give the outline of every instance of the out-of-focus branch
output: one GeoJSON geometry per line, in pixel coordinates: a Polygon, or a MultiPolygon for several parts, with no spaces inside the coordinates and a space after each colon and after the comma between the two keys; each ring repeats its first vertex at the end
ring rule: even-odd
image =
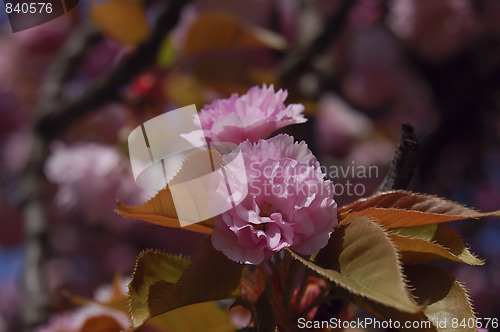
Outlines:
{"type": "Polygon", "coordinates": [[[43,263],[47,253],[46,239],[49,225],[45,195],[45,180],[43,169],[48,152],[49,142],[75,121],[116,97],[118,89],[129,82],[138,74],[152,64],[165,35],[176,25],[180,15],[180,11],[187,0],[174,0],[162,3],[156,25],[150,38],[140,46],[131,57],[102,80],[89,88],[81,97],[73,101],[62,100],[61,92],[65,83],[74,73],[83,59],[89,46],[99,41],[101,37],[94,27],[86,24],[76,30],[63,48],[50,68],[41,88],[37,111],[38,116],[31,141],[31,148],[29,157],[24,168],[22,180],[22,208],[25,237],[24,267],[23,276],[23,306],[21,316],[22,331],[34,331],[37,326],[46,320],[50,311],[50,302],[43,276],[43,263]]]}
{"type": "Polygon", "coordinates": [[[349,17],[349,12],[357,2],[356,0],[344,0],[333,14],[328,18],[319,34],[308,43],[289,53],[282,63],[278,71],[278,75],[282,81],[289,82],[299,77],[308,67],[311,61],[318,55],[324,52],[341,34],[343,32],[349,17]]]}
{"type": "Polygon", "coordinates": [[[117,90],[122,86],[128,83],[136,76],[150,66],[155,59],[157,51],[161,45],[165,35],[169,31],[176,25],[180,15],[180,10],[188,0],[172,0],[162,4],[155,29],[154,29],[150,38],[138,47],[137,51],[120,66],[114,70],[106,77],[91,87],[79,98],[73,101],[64,102],[52,109],[50,113],[41,115],[37,122],[35,130],[44,136],[50,138],[55,136],[72,123],[87,114],[95,110],[100,106],[118,97],[117,90]]]}
{"type": "MultiPolygon", "coordinates": [[[[45,198],[43,167],[48,151],[48,139],[36,132],[31,139],[31,148],[28,160],[23,171],[22,184],[22,207],[24,232],[25,236],[24,267],[22,282],[24,299],[21,317],[22,331],[32,331],[36,326],[47,318],[50,308],[50,302],[43,274],[43,265],[46,255],[46,238],[48,227],[48,218],[45,198]]],[[[48,114],[60,100],[61,88],[66,81],[70,78],[84,57],[87,48],[101,39],[100,33],[90,24],[81,24],[70,37],[48,70],[47,75],[41,87],[39,100],[36,110],[37,114],[48,114]]]]}
{"type": "Polygon", "coordinates": [[[419,146],[416,135],[412,126],[408,124],[402,124],[402,132],[392,161],[389,168],[387,175],[376,192],[381,192],[391,190],[406,189],[412,179],[418,160],[417,158],[419,146]]]}
{"type": "Polygon", "coordinates": [[[39,95],[39,102],[37,106],[37,115],[41,116],[49,113],[56,108],[61,99],[61,88],[66,81],[71,78],[80,63],[84,58],[88,48],[102,40],[102,36],[98,30],[90,23],[86,22],[77,27],[54,60],[49,68],[45,79],[41,87],[39,95]]]}

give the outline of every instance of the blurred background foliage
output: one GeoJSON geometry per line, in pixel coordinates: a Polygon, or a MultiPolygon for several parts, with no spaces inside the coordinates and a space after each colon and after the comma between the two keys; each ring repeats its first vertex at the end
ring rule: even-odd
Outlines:
{"type": "MultiPolygon", "coordinates": [[[[116,274],[131,275],[140,249],[155,247],[172,253],[191,254],[200,236],[191,233],[124,219],[114,214],[116,198],[128,204],[139,203],[151,195],[135,185],[128,162],[127,135],[134,127],[163,112],[194,103],[199,109],[214,99],[245,92],[252,86],[265,83],[289,90],[288,102],[300,102],[306,106],[307,124],[285,129],[299,140],[305,139],[324,166],[377,165],[378,173],[370,178],[332,178],[336,184],[362,183],[368,196],[382,181],[396,146],[402,122],[413,125],[421,143],[418,168],[409,189],[442,196],[484,211],[500,210],[500,1],[494,0],[187,0],[173,29],[161,37],[161,45],[151,56],[153,61],[124,85],[119,85],[110,101],[91,110],[63,128],[50,144],[50,151],[44,164],[44,195],[48,209],[49,225],[44,242],[48,254],[43,259],[43,271],[53,313],[60,313],[76,306],[65,294],[91,298],[100,285],[110,283],[116,274]]],[[[49,68],[70,36],[80,33],[78,27],[90,21],[99,31],[97,40],[81,51],[84,58],[60,88],[61,99],[74,100],[140,51],[140,45],[155,37],[160,1],[111,0],[107,1],[81,1],[78,6],[67,14],[40,26],[12,34],[4,12],[0,13],[0,260],[0,331],[16,331],[24,302],[21,290],[24,237],[22,214],[20,209],[22,172],[30,152],[30,140],[37,117],[36,111],[49,68]]],[[[500,224],[492,221],[477,224],[471,221],[457,229],[487,264],[481,267],[453,266],[459,280],[467,284],[479,317],[500,317],[500,224]]],[[[337,201],[343,205],[359,197],[338,192],[337,201]]]]}

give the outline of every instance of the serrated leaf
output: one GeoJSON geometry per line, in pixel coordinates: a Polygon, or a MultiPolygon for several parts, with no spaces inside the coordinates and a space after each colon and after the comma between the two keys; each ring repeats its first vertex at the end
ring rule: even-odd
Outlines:
{"type": "Polygon", "coordinates": [[[434,260],[440,260],[444,259],[462,263],[466,263],[472,265],[482,265],[484,262],[471,255],[467,257],[460,257],[453,254],[446,248],[436,243],[429,242],[418,238],[410,238],[394,234],[390,234],[389,237],[396,247],[401,256],[401,262],[405,264],[410,263],[434,260]]]}
{"type": "MultiPolygon", "coordinates": [[[[159,191],[155,196],[145,203],[139,206],[127,206],[119,202],[118,203],[119,210],[115,211],[125,217],[135,218],[155,224],[173,228],[181,228],[171,191],[168,184],[165,188],[159,191]]],[[[185,159],[181,168],[169,183],[174,183],[196,178],[207,174],[213,171],[211,163],[206,163],[207,159],[213,162],[213,167],[219,167],[222,163],[222,155],[213,149],[212,151],[198,151],[189,156],[185,159]]],[[[200,222],[182,227],[183,229],[206,234],[212,234],[214,225],[212,220],[208,219],[200,222]]],[[[205,195],[205,191],[201,193],[191,193],[198,195],[205,195]]],[[[195,211],[196,206],[192,206],[195,211]]]]}
{"type": "Polygon", "coordinates": [[[450,215],[458,215],[476,213],[477,211],[466,207],[458,203],[436,196],[423,194],[400,190],[396,190],[394,191],[382,192],[366,198],[359,199],[339,209],[339,212],[350,211],[354,212],[363,210],[369,208],[390,208],[439,214],[450,215]]]}
{"type": "Polygon", "coordinates": [[[360,296],[407,313],[418,313],[421,309],[411,296],[406,286],[405,281],[398,258],[396,249],[383,229],[366,217],[360,217],[345,222],[337,228],[331,237],[328,245],[319,252],[314,263],[291,251],[292,255],[309,268],[355,296],[360,296]]]}
{"type": "MultiPolygon", "coordinates": [[[[220,332],[232,332],[235,328],[231,322],[228,311],[223,309],[216,302],[203,302],[184,307],[178,308],[167,313],[155,317],[147,321],[145,325],[163,331],[220,332]]],[[[77,305],[98,305],[120,311],[129,314],[130,304],[130,300],[122,288],[122,277],[116,276],[112,284],[112,294],[109,300],[102,302],[86,298],[71,296],[69,297],[72,302],[77,305]]],[[[191,262],[180,257],[172,255],[168,255],[158,251],[146,250],[141,253],[140,258],[143,264],[147,261],[149,266],[158,263],[158,271],[169,272],[164,267],[165,261],[173,260],[175,266],[175,259],[188,266],[191,262]]],[[[95,332],[102,328],[102,331],[119,331],[122,327],[114,328],[112,317],[106,316],[97,316],[86,321],[84,327],[80,332],[95,332]],[[107,320],[101,318],[111,318],[107,320]]],[[[174,271],[170,276],[175,278],[178,273],[174,271]]],[[[148,287],[144,286],[141,292],[146,292],[148,287]]],[[[146,279],[155,277],[149,274],[146,279]]],[[[142,271],[142,266],[138,268],[142,271]]],[[[180,269],[185,269],[181,265],[180,269]]]]}
{"type": "Polygon", "coordinates": [[[192,56],[201,55],[216,51],[235,49],[256,48],[268,47],[276,49],[283,50],[286,46],[285,40],[280,36],[270,31],[254,26],[242,22],[229,15],[221,13],[207,13],[202,15],[193,23],[188,32],[185,44],[184,52],[185,56],[192,56]]]}
{"type": "Polygon", "coordinates": [[[411,228],[402,228],[394,229],[390,235],[391,239],[401,254],[403,263],[409,263],[427,260],[445,259],[465,263],[472,265],[483,265],[484,261],[472,254],[463,242],[458,234],[447,226],[442,224],[422,226],[411,228]]]}
{"type": "Polygon", "coordinates": [[[223,254],[213,248],[210,238],[202,240],[196,251],[191,264],[182,273],[181,268],[186,264],[176,260],[172,262],[172,258],[161,256],[152,257],[156,260],[160,258],[161,262],[150,263],[150,260],[139,260],[133,279],[130,284],[131,314],[134,328],[140,326],[148,319],[180,307],[197,303],[233,297],[238,296],[241,276],[243,266],[226,258],[223,254]],[[162,267],[158,268],[159,263],[162,267]]]}
{"type": "Polygon", "coordinates": [[[145,321],[151,318],[150,299],[154,295],[151,290],[155,284],[175,284],[191,263],[189,260],[173,255],[169,255],[158,251],[146,250],[139,255],[131,282],[129,284],[130,309],[133,325],[135,327],[142,325],[145,321]]]}
{"type": "Polygon", "coordinates": [[[417,211],[410,211],[401,209],[385,208],[368,208],[363,210],[349,213],[342,222],[346,221],[353,218],[363,217],[367,217],[374,220],[385,228],[388,229],[410,227],[428,225],[466,219],[475,219],[490,216],[500,216],[499,211],[487,213],[476,212],[466,213],[459,215],[451,215],[428,213],[417,211]]]}
{"type": "Polygon", "coordinates": [[[103,33],[122,44],[127,45],[137,45],[146,40],[151,33],[151,28],[147,20],[146,10],[142,2],[135,0],[112,0],[104,2],[98,1],[90,1],[90,17],[94,23],[98,26],[103,33]]]}
{"type": "Polygon", "coordinates": [[[426,315],[422,311],[417,313],[409,313],[400,311],[390,306],[386,306],[382,304],[358,295],[354,295],[343,289],[336,289],[335,292],[338,298],[348,301],[369,312],[380,319],[387,321],[392,320],[394,326],[396,321],[400,323],[401,328],[397,330],[404,331],[436,332],[438,331],[426,315]],[[413,324],[417,324],[418,328],[404,328],[406,322],[413,324]]]}
{"type": "Polygon", "coordinates": [[[391,232],[400,235],[434,242],[448,249],[453,254],[465,261],[474,262],[481,266],[484,263],[481,259],[477,258],[468,248],[461,238],[456,232],[446,225],[442,224],[433,224],[435,225],[430,225],[407,228],[399,228],[391,230],[391,232]]]}
{"type": "Polygon", "coordinates": [[[388,232],[412,238],[417,238],[428,241],[438,241],[436,236],[438,228],[447,227],[446,225],[442,224],[431,224],[433,225],[415,226],[417,227],[399,228],[392,229],[388,232]]]}
{"type": "Polygon", "coordinates": [[[386,228],[390,228],[411,227],[441,223],[450,221],[491,216],[500,216],[500,211],[482,213],[459,204],[439,197],[398,190],[377,194],[367,198],[360,199],[350,204],[339,209],[339,213],[351,211],[344,220],[365,216],[371,218],[386,228]]]}
{"type": "Polygon", "coordinates": [[[460,323],[464,318],[467,323],[469,319],[475,322],[475,315],[466,290],[464,286],[459,282],[449,273],[437,267],[420,264],[405,267],[405,271],[410,283],[415,288],[412,292],[417,298],[419,304],[425,306],[424,313],[437,326],[437,331],[442,332],[454,331],[475,332],[475,328],[459,326],[454,328],[452,326],[452,319],[457,319],[460,323]],[[446,321],[446,325],[440,326],[438,323],[444,324],[446,321]]]}

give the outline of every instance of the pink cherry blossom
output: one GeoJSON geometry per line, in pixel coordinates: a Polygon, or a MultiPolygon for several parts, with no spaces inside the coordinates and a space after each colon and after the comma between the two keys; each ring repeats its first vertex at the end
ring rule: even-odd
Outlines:
{"type": "MultiPolygon", "coordinates": [[[[247,140],[239,145],[245,164],[248,194],[242,202],[230,210],[213,218],[215,227],[212,237],[212,242],[215,248],[234,261],[258,264],[268,259],[275,253],[286,247],[305,255],[312,254],[326,245],[334,228],[338,224],[337,215],[337,204],[333,198],[334,186],[329,180],[324,180],[325,174],[320,170],[319,163],[304,142],[294,143],[293,137],[282,134],[267,140],[260,140],[255,144],[247,140]]],[[[237,177],[228,166],[228,178],[237,177]]],[[[224,195],[220,186],[214,195],[224,195]]],[[[224,162],[231,157],[226,154],[224,162]]]]}
{"type": "MultiPolygon", "coordinates": [[[[446,0],[442,1],[422,0],[401,0],[392,2],[389,6],[389,14],[387,18],[388,24],[393,32],[424,56],[429,58],[440,59],[448,57],[462,48],[469,42],[478,36],[480,30],[480,26],[473,1],[466,1],[446,0]]],[[[484,12],[489,12],[485,7],[484,12]]]]}
{"type": "Polygon", "coordinates": [[[200,121],[206,137],[215,142],[230,142],[238,144],[248,139],[251,143],[263,138],[267,138],[275,131],[289,125],[303,123],[307,121],[303,116],[304,106],[300,104],[293,104],[286,106],[284,102],[288,94],[286,90],[280,90],[275,93],[273,85],[268,86],[265,85],[261,88],[257,86],[251,88],[246,94],[239,96],[233,93],[229,98],[217,100],[202,109],[199,114],[200,121]]]}

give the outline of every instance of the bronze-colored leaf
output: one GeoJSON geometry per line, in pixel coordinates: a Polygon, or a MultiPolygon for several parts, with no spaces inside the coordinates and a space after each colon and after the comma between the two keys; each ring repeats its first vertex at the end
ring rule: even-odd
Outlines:
{"type": "Polygon", "coordinates": [[[472,265],[483,265],[484,261],[476,257],[467,247],[457,233],[443,223],[409,228],[402,228],[394,229],[390,235],[391,239],[402,255],[402,259],[403,263],[409,263],[427,260],[444,259],[465,263],[472,265]]]}
{"type": "Polygon", "coordinates": [[[369,197],[360,199],[350,204],[339,209],[339,214],[349,213],[343,220],[365,216],[369,217],[386,228],[390,228],[411,227],[441,223],[450,221],[484,217],[489,216],[500,216],[500,211],[482,213],[459,204],[439,197],[398,190],[398,191],[383,192],[369,197]]]}
{"type": "Polygon", "coordinates": [[[313,262],[300,256],[292,251],[290,251],[294,257],[312,270],[344,289],[354,296],[359,296],[406,313],[418,313],[421,309],[414,300],[407,288],[398,258],[396,249],[383,229],[365,216],[347,221],[340,226],[333,233],[327,246],[320,251],[313,262]]]}
{"type": "MultiPolygon", "coordinates": [[[[167,185],[164,189],[160,190],[155,196],[145,203],[139,206],[127,206],[118,202],[119,209],[115,211],[125,217],[135,218],[159,225],[174,228],[181,228],[181,226],[169,185],[167,185]]],[[[212,167],[219,167],[222,163],[222,155],[213,149],[212,151],[199,151],[192,154],[184,160],[182,167],[168,184],[173,184],[203,176],[213,171],[212,167]],[[212,165],[206,162],[208,160],[212,161],[212,165]]],[[[182,227],[183,229],[206,234],[212,234],[214,225],[212,219],[208,219],[203,221],[182,227]]],[[[200,188],[199,192],[191,192],[190,194],[195,195],[201,199],[206,199],[206,188],[200,188]]],[[[191,210],[195,213],[197,207],[206,207],[206,204],[199,204],[199,206],[193,206],[191,210]]],[[[194,197],[189,197],[190,202],[194,197]]]]}
{"type": "Polygon", "coordinates": [[[335,289],[334,291],[336,296],[341,299],[352,303],[372,314],[379,319],[386,321],[392,320],[392,327],[400,326],[397,331],[408,331],[431,332],[437,332],[437,329],[424,313],[423,310],[416,313],[411,313],[403,312],[392,307],[384,305],[362,296],[352,294],[343,289],[335,289]]]}
{"type": "Polygon", "coordinates": [[[457,331],[458,330],[466,332],[475,332],[475,315],[465,287],[446,271],[434,266],[420,264],[405,267],[405,271],[410,283],[414,288],[413,293],[417,298],[418,304],[425,306],[424,313],[434,324],[439,332],[457,331]],[[462,320],[466,322],[465,326],[458,325],[454,326],[452,322],[457,321],[459,325],[462,320]],[[474,321],[474,325],[466,325],[474,321]]]}
{"type": "Polygon", "coordinates": [[[416,211],[443,215],[456,216],[471,215],[478,212],[460,204],[440,197],[411,192],[400,190],[384,192],[368,197],[359,199],[339,209],[339,213],[347,211],[355,212],[369,208],[404,209],[402,210],[416,211]]]}
{"type": "Polygon", "coordinates": [[[150,305],[149,304],[151,296],[154,296],[151,290],[153,286],[159,283],[172,285],[176,283],[183,273],[191,263],[189,260],[173,255],[168,255],[159,251],[147,250],[141,253],[138,258],[132,280],[129,285],[130,310],[133,326],[137,327],[141,325],[147,320],[152,317],[150,305]]]}
{"type": "Polygon", "coordinates": [[[365,217],[372,219],[387,229],[419,226],[428,225],[458,220],[491,216],[500,216],[500,212],[498,211],[486,213],[476,212],[464,212],[459,215],[452,215],[428,213],[417,211],[412,211],[400,209],[388,208],[367,208],[363,210],[349,213],[341,222],[344,222],[352,218],[365,217]]]}
{"type": "Polygon", "coordinates": [[[190,265],[186,268],[185,263],[174,259],[170,256],[156,256],[139,259],[133,279],[129,285],[131,304],[131,312],[134,328],[141,325],[148,319],[180,307],[196,303],[234,297],[238,297],[243,266],[228,259],[221,253],[213,248],[210,238],[205,238],[199,245],[190,265]]]}
{"type": "Polygon", "coordinates": [[[398,331],[414,331],[441,332],[462,331],[471,332],[476,330],[470,327],[465,328],[459,325],[462,321],[472,326],[475,321],[474,313],[465,288],[455,278],[445,271],[436,267],[420,264],[405,267],[405,273],[412,288],[412,294],[416,297],[417,303],[424,308],[422,312],[412,313],[406,313],[389,306],[384,305],[371,299],[350,293],[343,289],[334,290],[338,297],[352,302],[383,320],[391,320],[393,328],[399,326],[398,331]]]}

